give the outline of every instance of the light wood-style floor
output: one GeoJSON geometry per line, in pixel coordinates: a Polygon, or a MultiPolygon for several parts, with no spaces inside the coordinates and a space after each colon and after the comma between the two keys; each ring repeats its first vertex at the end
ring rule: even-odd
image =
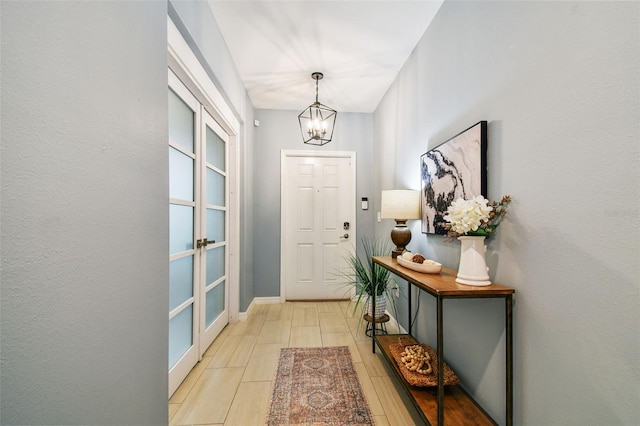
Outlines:
{"type": "Polygon", "coordinates": [[[371,341],[364,333],[364,323],[361,315],[353,316],[353,304],[345,302],[292,302],[270,305],[256,305],[251,311],[247,320],[228,325],[205,353],[201,362],[197,364],[169,401],[170,425],[228,425],[247,426],[264,424],[269,404],[280,348],[288,347],[348,346],[369,406],[378,426],[389,425],[407,426],[416,424],[414,408],[407,408],[400,390],[378,351],[372,355],[371,341]]]}

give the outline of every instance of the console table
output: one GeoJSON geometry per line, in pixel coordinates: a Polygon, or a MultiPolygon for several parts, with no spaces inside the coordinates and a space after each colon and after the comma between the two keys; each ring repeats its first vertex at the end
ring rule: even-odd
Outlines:
{"type": "MultiPolygon", "coordinates": [[[[505,322],[506,380],[506,421],[508,426],[513,425],[513,375],[512,300],[515,289],[493,283],[488,286],[470,286],[455,283],[456,271],[443,268],[440,274],[430,274],[420,273],[400,266],[397,261],[389,256],[373,256],[372,267],[378,265],[386,269],[436,298],[437,304],[437,370],[438,384],[435,395],[433,389],[416,387],[410,385],[406,382],[389,350],[389,344],[397,342],[400,335],[376,335],[375,330],[372,334],[372,350],[375,354],[376,344],[380,349],[384,357],[393,369],[410,399],[426,423],[434,425],[455,424],[494,425],[495,421],[459,386],[448,386],[445,393],[443,372],[444,368],[443,343],[443,300],[447,298],[451,299],[474,298],[505,298],[505,322]]],[[[412,309],[411,290],[408,294],[409,329],[407,334],[411,336],[411,321],[412,309]]]]}

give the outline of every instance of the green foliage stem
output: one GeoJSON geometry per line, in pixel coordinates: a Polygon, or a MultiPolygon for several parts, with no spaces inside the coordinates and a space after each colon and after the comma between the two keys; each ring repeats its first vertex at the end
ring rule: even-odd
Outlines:
{"type": "Polygon", "coordinates": [[[362,302],[366,302],[369,297],[373,294],[379,296],[387,293],[390,279],[390,273],[387,269],[383,268],[378,265],[372,265],[371,256],[378,256],[389,255],[390,251],[388,243],[380,241],[373,237],[365,237],[361,239],[363,249],[360,255],[349,255],[347,262],[348,267],[346,271],[340,273],[346,285],[355,287],[356,299],[356,307],[362,302]]]}

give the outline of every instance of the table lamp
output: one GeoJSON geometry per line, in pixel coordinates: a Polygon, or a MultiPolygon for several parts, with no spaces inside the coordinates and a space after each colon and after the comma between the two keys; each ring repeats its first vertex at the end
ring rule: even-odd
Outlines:
{"type": "Polygon", "coordinates": [[[416,190],[387,190],[382,192],[381,199],[381,218],[388,219],[395,219],[396,225],[391,232],[391,238],[396,247],[392,252],[392,258],[396,258],[406,250],[406,246],[411,240],[411,232],[405,222],[410,219],[420,219],[420,191],[416,190]]]}

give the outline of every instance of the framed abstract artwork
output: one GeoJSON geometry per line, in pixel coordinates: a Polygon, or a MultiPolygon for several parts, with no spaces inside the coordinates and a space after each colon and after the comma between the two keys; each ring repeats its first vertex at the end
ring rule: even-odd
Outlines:
{"type": "Polygon", "coordinates": [[[447,209],[452,202],[459,198],[469,199],[481,195],[486,198],[487,190],[487,121],[481,121],[423,154],[420,159],[421,177],[422,233],[446,235],[443,217],[447,209]]]}

